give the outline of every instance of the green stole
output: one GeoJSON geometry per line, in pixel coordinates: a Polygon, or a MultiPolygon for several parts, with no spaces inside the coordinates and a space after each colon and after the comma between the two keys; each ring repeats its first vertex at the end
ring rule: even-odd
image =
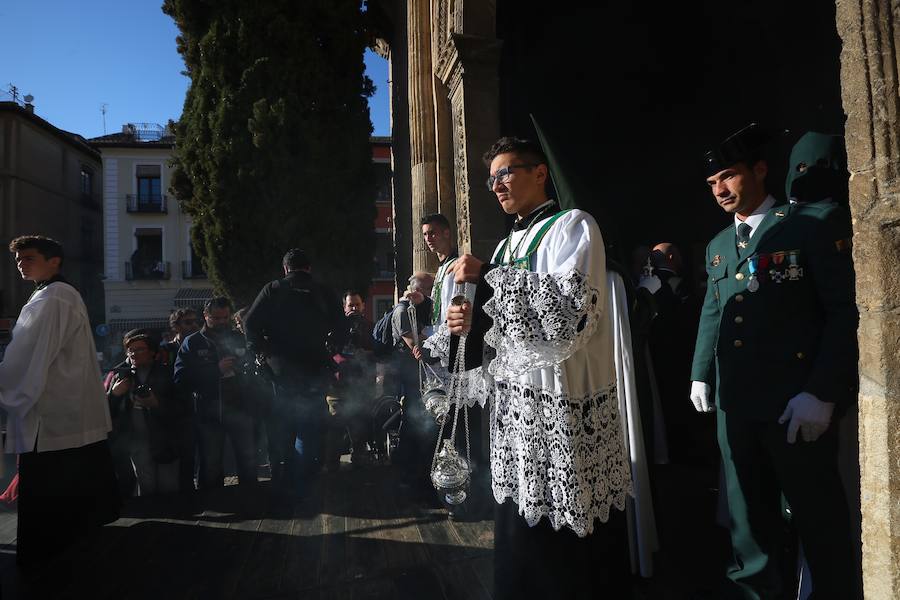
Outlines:
{"type": "MultiPolygon", "coordinates": [[[[572,209],[568,209],[556,213],[551,216],[544,222],[536,235],[530,243],[524,255],[520,257],[511,256],[509,262],[502,262],[504,256],[510,243],[511,235],[508,235],[505,241],[495,254],[491,262],[503,266],[510,266],[523,269],[533,270],[532,258],[542,240],[556,220],[572,209]]],[[[528,233],[526,230],[525,237],[528,233]]]]}
{"type": "Polygon", "coordinates": [[[433,302],[432,324],[437,325],[441,313],[442,287],[442,283],[448,269],[458,258],[458,256],[448,259],[442,264],[438,268],[433,286],[432,298],[433,302]]]}

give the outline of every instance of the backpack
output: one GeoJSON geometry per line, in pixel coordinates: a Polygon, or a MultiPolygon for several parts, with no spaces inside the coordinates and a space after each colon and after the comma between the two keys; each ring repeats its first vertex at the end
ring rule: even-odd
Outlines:
{"type": "Polygon", "coordinates": [[[392,319],[396,305],[384,313],[374,325],[372,334],[373,340],[373,350],[376,358],[385,358],[391,354],[395,347],[392,319]]]}

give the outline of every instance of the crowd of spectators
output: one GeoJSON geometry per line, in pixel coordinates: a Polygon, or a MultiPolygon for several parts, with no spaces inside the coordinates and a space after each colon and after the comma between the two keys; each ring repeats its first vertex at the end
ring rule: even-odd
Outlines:
{"type": "Polygon", "coordinates": [[[185,307],[171,312],[168,332],[138,328],[123,335],[124,359],[105,376],[105,387],[113,422],[111,446],[121,494],[125,497],[177,492],[187,494],[220,488],[235,474],[240,492],[254,492],[261,478],[271,477],[272,488],[288,497],[301,493],[313,478],[340,467],[341,457],[349,454],[353,468],[392,463],[403,471],[403,480],[425,494],[430,487],[428,470],[435,431],[422,409],[415,347],[431,323],[431,275],[417,272],[399,303],[385,317],[390,329],[388,351],[377,353],[372,322],[366,316],[365,295],[358,290],[348,289],[339,298],[312,276],[309,262],[302,251],[292,250],[284,257],[284,277],[265,286],[251,306],[236,311],[225,296],[208,299],[201,311],[185,307]]]}

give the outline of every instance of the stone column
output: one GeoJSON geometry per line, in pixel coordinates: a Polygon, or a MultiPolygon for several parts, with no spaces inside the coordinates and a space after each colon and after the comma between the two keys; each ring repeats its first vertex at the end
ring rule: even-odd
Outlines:
{"type": "Polygon", "coordinates": [[[432,81],[431,28],[431,8],[429,0],[409,0],[407,6],[407,22],[409,57],[408,72],[411,179],[413,269],[435,272],[437,265],[436,257],[425,248],[420,225],[422,217],[438,210],[437,163],[435,140],[435,110],[432,81]]]}
{"type": "Polygon", "coordinates": [[[860,311],[859,343],[860,347],[860,419],[859,423],[864,587],[866,600],[886,600],[900,598],[900,267],[900,153],[898,64],[900,55],[900,4],[897,0],[837,0],[837,28],[842,39],[841,74],[843,104],[847,119],[845,133],[851,177],[850,188],[854,235],[854,257],[858,306],[860,311]]]}
{"type": "Polygon", "coordinates": [[[480,158],[499,136],[499,87],[498,68],[501,43],[498,39],[452,33],[447,40],[447,48],[438,75],[445,84],[450,97],[459,251],[472,253],[487,261],[503,229],[503,214],[498,208],[496,200],[485,184],[488,173],[480,158]]]}

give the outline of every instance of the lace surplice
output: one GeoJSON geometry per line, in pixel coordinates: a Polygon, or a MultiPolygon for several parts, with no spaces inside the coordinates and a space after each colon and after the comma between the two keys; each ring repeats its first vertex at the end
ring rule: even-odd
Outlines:
{"type": "MultiPolygon", "coordinates": [[[[626,496],[632,491],[630,467],[618,405],[610,318],[607,313],[605,256],[602,238],[592,216],[575,209],[555,222],[538,248],[530,270],[501,265],[489,271],[484,279],[493,289],[493,297],[482,307],[494,323],[485,336],[485,345],[494,349],[496,357],[481,367],[457,376],[473,395],[465,398],[470,405],[480,392],[493,400],[491,407],[491,468],[493,493],[498,504],[509,498],[518,504],[520,513],[532,527],[545,515],[555,530],[567,526],[580,537],[592,533],[596,518],[605,523],[611,509],[624,510],[626,496]]],[[[449,334],[445,323],[426,345],[444,360],[449,356],[449,334]]]]}

